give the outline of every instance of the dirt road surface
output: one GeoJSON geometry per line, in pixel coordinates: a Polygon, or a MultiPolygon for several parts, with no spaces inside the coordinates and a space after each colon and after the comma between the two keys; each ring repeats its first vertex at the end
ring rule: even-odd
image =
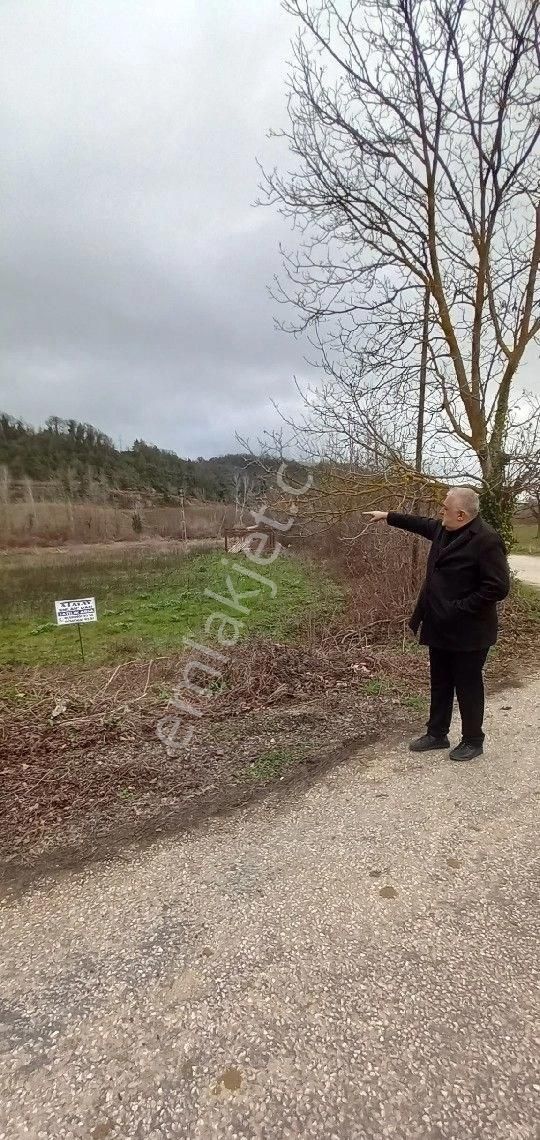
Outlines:
{"type": "Polygon", "coordinates": [[[533,555],[512,555],[510,558],[510,564],[513,571],[524,581],[540,588],[540,557],[533,555]]]}
{"type": "Polygon", "coordinates": [[[0,1000],[1,1140],[71,1138],[274,1140],[284,1138],[428,1140],[528,1140],[535,1135],[540,1079],[534,1063],[538,1053],[538,867],[540,688],[539,680],[492,699],[488,719],[489,747],[483,760],[459,766],[440,753],[419,761],[399,742],[383,751],[364,751],[297,798],[268,802],[208,823],[202,830],[41,885],[3,910],[0,1000]]]}

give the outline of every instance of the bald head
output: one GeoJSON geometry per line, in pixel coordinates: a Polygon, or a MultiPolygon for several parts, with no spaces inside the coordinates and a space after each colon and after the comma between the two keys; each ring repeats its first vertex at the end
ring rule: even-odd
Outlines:
{"type": "Polygon", "coordinates": [[[474,490],[464,487],[454,487],[449,490],[443,505],[442,516],[443,524],[447,530],[456,530],[466,525],[478,516],[480,508],[479,496],[474,490]]]}

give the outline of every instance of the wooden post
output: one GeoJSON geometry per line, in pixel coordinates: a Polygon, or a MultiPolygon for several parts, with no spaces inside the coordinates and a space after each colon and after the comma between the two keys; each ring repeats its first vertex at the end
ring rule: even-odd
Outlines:
{"type": "Polygon", "coordinates": [[[83,644],[81,627],[80,623],[77,623],[81,652],[81,654],[83,662],[85,661],[83,644]]]}

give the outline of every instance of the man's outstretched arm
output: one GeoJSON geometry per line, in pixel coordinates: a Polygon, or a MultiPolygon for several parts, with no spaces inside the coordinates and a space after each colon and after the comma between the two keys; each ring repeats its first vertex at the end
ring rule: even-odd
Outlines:
{"type": "Polygon", "coordinates": [[[388,512],[375,511],[364,513],[372,522],[379,522],[386,521],[388,525],[420,535],[431,541],[435,536],[439,525],[437,520],[426,517],[388,512]]]}

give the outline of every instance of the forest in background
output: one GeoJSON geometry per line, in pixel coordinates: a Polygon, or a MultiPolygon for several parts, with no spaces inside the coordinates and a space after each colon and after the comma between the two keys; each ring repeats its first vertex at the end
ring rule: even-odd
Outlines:
{"type": "MultiPolygon", "coordinates": [[[[142,440],[136,440],[130,449],[118,449],[110,437],[91,424],[50,416],[44,425],[36,428],[3,412],[0,416],[0,465],[2,469],[3,502],[14,502],[27,498],[26,483],[31,480],[34,499],[85,501],[133,505],[138,501],[159,505],[173,504],[183,496],[211,502],[234,502],[240,497],[264,495],[267,477],[251,456],[244,454],[230,454],[213,458],[186,459],[142,440]]],[[[264,464],[270,471],[278,465],[277,459],[269,458],[264,464]]]]}

